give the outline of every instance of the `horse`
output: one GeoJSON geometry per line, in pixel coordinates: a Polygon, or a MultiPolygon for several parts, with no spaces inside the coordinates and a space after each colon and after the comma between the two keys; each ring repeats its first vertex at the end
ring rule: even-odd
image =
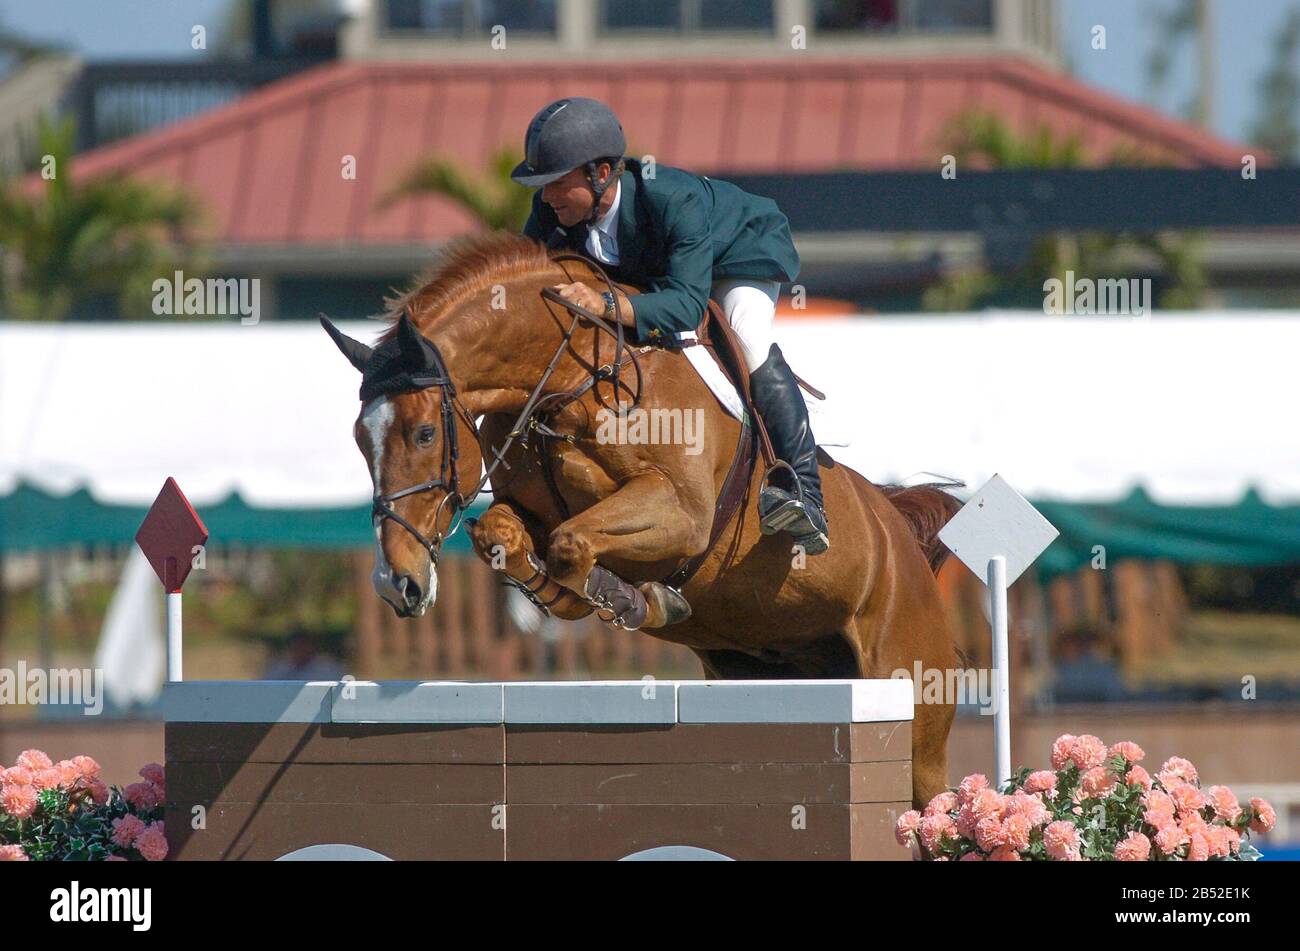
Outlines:
{"type": "MultiPolygon", "coordinates": [[[[742,505],[710,549],[715,504],[734,458],[743,425],[724,409],[686,357],[668,348],[614,343],[608,332],[546,299],[545,288],[578,279],[599,287],[602,274],[584,260],[561,261],[529,238],[499,231],[452,242],[432,271],[386,305],[390,325],[372,350],[321,321],[363,378],[361,407],[353,432],[374,485],[375,589],[400,617],[421,615],[436,599],[438,550],[487,470],[494,501],[468,528],[476,553],[556,616],[572,620],[611,605],[589,595],[588,580],[602,570],[636,586],[646,599],[641,631],[691,648],[709,679],[889,678],[895,671],[960,667],[934,576],[948,552],[935,536],[959,504],[935,486],[880,487],[818,450],[832,549],[812,559],[785,537],[760,533],[757,503],[763,467],[754,467],[742,505]],[[690,414],[701,423],[695,447],[650,439],[610,438],[612,413],[627,415],[630,403],[647,413],[690,414]],[[670,572],[708,551],[680,593],[662,583],[670,572]]],[[[955,708],[950,697],[943,703],[918,703],[912,725],[913,803],[918,809],[947,787],[946,743],[955,708]]],[[[638,289],[618,284],[634,301],[638,289]]]]}

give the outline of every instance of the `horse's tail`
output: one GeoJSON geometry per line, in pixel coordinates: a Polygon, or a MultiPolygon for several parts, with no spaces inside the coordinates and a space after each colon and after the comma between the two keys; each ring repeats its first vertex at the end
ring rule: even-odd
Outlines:
{"type": "Polygon", "coordinates": [[[920,484],[913,486],[888,485],[880,486],[881,490],[897,510],[905,517],[933,572],[937,574],[951,552],[937,537],[939,531],[961,507],[961,503],[945,490],[964,487],[964,483],[953,481],[920,484]]]}

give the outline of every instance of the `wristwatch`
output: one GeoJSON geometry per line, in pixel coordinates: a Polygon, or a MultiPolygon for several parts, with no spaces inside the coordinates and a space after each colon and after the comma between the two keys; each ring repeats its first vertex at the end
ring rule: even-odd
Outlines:
{"type": "Polygon", "coordinates": [[[613,293],[607,291],[600,293],[605,302],[604,316],[612,322],[616,318],[617,306],[616,300],[613,293]]]}

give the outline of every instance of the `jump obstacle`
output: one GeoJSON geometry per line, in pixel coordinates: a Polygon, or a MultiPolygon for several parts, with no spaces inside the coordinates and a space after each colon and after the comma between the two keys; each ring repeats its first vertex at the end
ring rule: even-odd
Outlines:
{"type": "Polygon", "coordinates": [[[911,680],[490,683],[406,682],[169,682],[164,695],[167,784],[166,831],[174,859],[253,860],[320,858],[480,860],[677,858],[796,860],[909,859],[892,835],[895,821],[911,804],[911,680]]]}
{"type": "MultiPolygon", "coordinates": [[[[553,682],[549,683],[182,681],[180,589],[208,530],[170,478],[137,537],[168,592],[168,681],[164,695],[168,842],[175,859],[726,859],[908,859],[892,836],[897,817],[911,806],[912,680],[553,682]]],[[[998,683],[997,776],[1010,776],[1005,589],[1057,534],[1031,506],[995,475],[939,536],[978,575],[988,570],[998,683]]]]}

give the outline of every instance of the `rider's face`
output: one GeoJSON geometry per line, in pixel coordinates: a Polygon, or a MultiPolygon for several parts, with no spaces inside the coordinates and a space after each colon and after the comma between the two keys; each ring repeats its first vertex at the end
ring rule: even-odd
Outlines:
{"type": "MultiPolygon", "coordinates": [[[[542,188],[542,199],[555,210],[560,223],[567,228],[583,220],[590,214],[593,203],[593,194],[587,180],[585,167],[580,167],[572,170],[561,178],[549,183],[542,188]]],[[[608,163],[601,163],[597,168],[597,176],[607,177],[612,169],[608,163]]]]}

